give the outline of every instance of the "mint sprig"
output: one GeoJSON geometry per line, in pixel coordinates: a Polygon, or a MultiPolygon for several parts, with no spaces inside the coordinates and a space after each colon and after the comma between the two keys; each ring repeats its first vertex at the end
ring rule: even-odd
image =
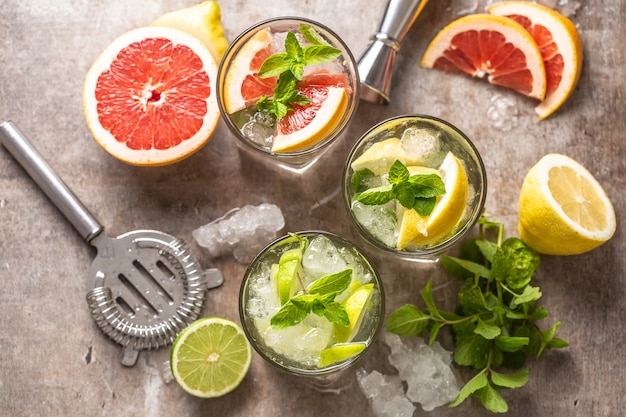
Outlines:
{"type": "Polygon", "coordinates": [[[270,320],[270,324],[276,328],[284,328],[296,325],[304,320],[309,313],[313,313],[321,317],[325,317],[328,321],[346,326],[350,325],[348,315],[343,305],[335,301],[336,296],[344,292],[348,287],[352,279],[352,269],[347,269],[338,273],[327,275],[315,281],[306,289],[292,297],[283,305],[279,311],[274,314],[270,320]]]}
{"type": "Polygon", "coordinates": [[[371,171],[366,169],[358,171],[353,174],[352,188],[357,193],[355,196],[356,200],[366,205],[381,205],[396,199],[404,208],[414,209],[422,216],[430,215],[434,208],[437,196],[445,194],[445,184],[437,174],[419,174],[411,175],[407,167],[397,159],[390,168],[388,175],[389,184],[368,189],[363,183],[372,176],[371,171]]]}
{"type": "Polygon", "coordinates": [[[315,32],[311,26],[302,24],[299,29],[307,41],[313,44],[302,47],[292,31],[287,32],[284,44],[285,52],[273,54],[264,61],[259,70],[258,74],[259,78],[269,78],[279,76],[279,78],[272,97],[262,96],[256,103],[259,110],[268,112],[278,119],[286,116],[287,112],[293,109],[293,104],[303,106],[312,102],[309,98],[298,93],[297,83],[303,79],[305,66],[331,61],[341,55],[341,51],[329,45],[315,32]]]}
{"type": "Polygon", "coordinates": [[[568,342],[555,336],[560,322],[543,331],[536,322],[548,316],[547,309],[535,305],[542,295],[539,288],[531,285],[532,278],[539,266],[539,256],[518,238],[503,239],[504,227],[501,223],[490,222],[484,216],[479,220],[480,230],[479,238],[471,238],[465,241],[458,257],[443,256],[442,264],[449,273],[464,282],[458,293],[459,308],[455,313],[442,311],[436,306],[432,293],[432,281],[428,281],[421,294],[425,307],[424,311],[411,304],[403,305],[391,314],[386,325],[387,331],[403,336],[422,336],[426,333],[430,344],[434,343],[440,330],[447,325],[453,330],[455,343],[454,360],[456,364],[473,368],[480,371],[467,382],[450,406],[454,408],[470,397],[477,397],[487,410],[500,413],[508,411],[508,406],[500,391],[524,386],[528,382],[529,368],[524,367],[527,357],[533,357],[540,360],[547,349],[568,347],[568,342]],[[485,237],[485,228],[498,228],[497,239],[493,242],[485,237]]]}

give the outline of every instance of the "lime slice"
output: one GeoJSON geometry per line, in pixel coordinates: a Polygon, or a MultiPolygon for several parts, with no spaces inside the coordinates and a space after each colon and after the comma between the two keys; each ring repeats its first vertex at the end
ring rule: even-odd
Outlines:
{"type": "Polygon", "coordinates": [[[285,304],[298,289],[298,274],[302,273],[301,261],[302,257],[302,250],[300,248],[287,251],[281,255],[278,266],[275,270],[278,292],[281,305],[285,304]]]}
{"type": "Polygon", "coordinates": [[[234,390],[241,382],[247,373],[250,366],[252,356],[251,347],[240,326],[231,320],[215,317],[200,319],[192,323],[183,330],[176,339],[173,344],[170,357],[171,370],[174,378],[184,391],[194,396],[202,398],[212,398],[224,395],[234,390]]]}
{"type": "Polygon", "coordinates": [[[367,304],[371,297],[372,291],[374,285],[370,283],[361,286],[343,301],[343,305],[348,315],[350,323],[347,327],[339,324],[334,324],[333,335],[335,341],[342,342],[351,342],[358,332],[365,313],[367,304]]]}
{"type": "Polygon", "coordinates": [[[358,354],[364,350],[367,344],[363,342],[358,342],[356,343],[341,343],[335,344],[328,348],[323,350],[320,354],[320,360],[319,365],[321,369],[336,363],[344,361],[358,354]]]}

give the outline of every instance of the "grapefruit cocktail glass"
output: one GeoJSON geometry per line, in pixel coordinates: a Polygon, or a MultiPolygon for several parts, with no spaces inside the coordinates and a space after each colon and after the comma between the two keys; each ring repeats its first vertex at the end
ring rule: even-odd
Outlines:
{"type": "Polygon", "coordinates": [[[321,24],[308,19],[295,17],[278,17],[260,22],[246,30],[233,41],[224,56],[218,70],[217,81],[218,103],[223,119],[236,138],[240,147],[254,155],[273,161],[282,167],[295,172],[302,172],[320,157],[348,126],[355,112],[359,100],[360,87],[356,61],[347,46],[335,32],[321,24]],[[305,62],[294,89],[304,101],[296,100],[288,104],[286,114],[269,112],[267,103],[281,99],[284,95],[275,92],[280,79],[284,81],[287,77],[283,75],[259,73],[262,65],[268,58],[277,54],[288,55],[287,48],[293,58],[299,54],[305,62]],[[318,59],[332,47],[335,53],[325,56],[326,60],[318,59]],[[305,60],[319,52],[314,59],[305,60]]]}
{"type": "Polygon", "coordinates": [[[336,377],[362,357],[373,343],[382,325],[385,307],[383,286],[372,264],[353,243],[337,235],[322,231],[304,231],[282,237],[267,245],[250,264],[244,276],[240,289],[239,308],[242,326],[253,347],[268,363],[289,374],[311,378],[307,379],[314,387],[322,387],[333,384],[337,381],[336,377]],[[336,319],[338,306],[346,312],[349,323],[336,319]],[[296,312],[288,311],[299,305],[303,311],[296,312]]]}
{"type": "Polygon", "coordinates": [[[371,128],[356,142],[349,154],[344,169],[343,183],[344,201],[351,219],[365,241],[385,252],[395,254],[407,259],[421,261],[435,261],[445,251],[466,235],[481,216],[486,198],[487,180],[483,161],[475,146],[465,134],[448,122],[435,117],[423,115],[404,115],[388,119],[371,128]]]}

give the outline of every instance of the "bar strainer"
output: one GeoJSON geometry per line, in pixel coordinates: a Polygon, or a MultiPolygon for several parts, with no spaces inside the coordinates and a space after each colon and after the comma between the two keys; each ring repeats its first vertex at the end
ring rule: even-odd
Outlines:
{"type": "Polygon", "coordinates": [[[166,233],[154,230],[139,230],[126,233],[114,238],[107,236],[104,229],[77,198],[12,122],[6,121],[0,125],[0,142],[26,171],[87,242],[96,247],[97,253],[88,275],[91,287],[87,295],[88,306],[95,321],[102,331],[123,348],[122,365],[135,366],[140,350],[155,349],[171,344],[182,329],[198,318],[203,307],[207,289],[217,287],[223,283],[223,276],[218,269],[202,270],[200,264],[184,242],[166,233]]]}

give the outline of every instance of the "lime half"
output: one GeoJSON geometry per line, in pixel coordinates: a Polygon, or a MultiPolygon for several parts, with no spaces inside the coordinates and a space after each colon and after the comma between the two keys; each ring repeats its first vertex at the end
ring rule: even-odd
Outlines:
{"type": "Polygon", "coordinates": [[[250,345],[241,327],[233,321],[216,317],[198,319],[185,328],[174,341],[171,352],[170,363],[173,376],[182,389],[191,395],[202,398],[212,398],[224,395],[234,390],[241,382],[249,370],[252,354],[250,345]]]}

